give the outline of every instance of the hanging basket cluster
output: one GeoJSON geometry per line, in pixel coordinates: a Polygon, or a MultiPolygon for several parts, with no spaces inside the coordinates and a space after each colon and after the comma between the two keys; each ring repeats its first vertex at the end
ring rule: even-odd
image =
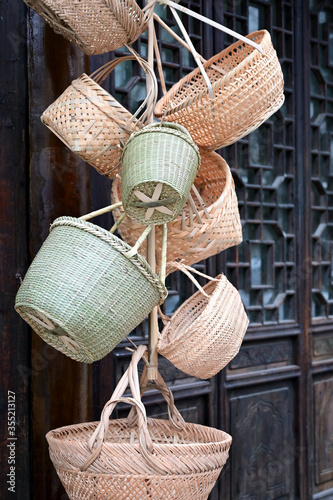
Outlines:
{"type": "MultiPolygon", "coordinates": [[[[125,46],[132,54],[110,60],[90,76],[82,74],[43,113],[42,122],[74,153],[91,165],[101,174],[113,180],[110,206],[79,218],[60,217],[50,226],[50,233],[30,266],[16,297],[15,309],[41,338],[70,358],[83,363],[91,363],[105,357],[149,314],[164,302],[167,296],[165,276],[180,269],[199,289],[169,317],[159,310],[164,326],[154,346],[150,345],[149,354],[154,349],[186,374],[208,380],[225,367],[238,353],[249,323],[239,292],[222,273],[212,279],[191,266],[242,242],[242,228],[232,173],[225,160],[215,151],[238,140],[257,128],[283,105],[284,100],[282,71],[268,31],[261,30],[244,37],[232,32],[240,40],[207,61],[197,54],[175,9],[180,7],[169,0],[160,0],[169,7],[199,67],[178,82],[157,102],[158,88],[153,68],[129,46],[145,31],[157,0],[149,1],[142,10],[134,0],[109,1],[91,0],[24,0],[58,32],[73,42],[87,54],[99,54],[125,46]],[[147,96],[133,115],[101,86],[118,64],[132,60],[139,64],[147,79],[147,96]],[[114,225],[109,231],[91,223],[90,218],[113,210],[114,225]],[[154,226],[155,244],[145,241],[154,226]],[[194,274],[209,280],[205,286],[200,285],[194,274]],[[155,248],[156,270],[152,262],[151,247],[155,248]],[[153,112],[160,121],[152,123],[153,112]],[[117,229],[122,239],[114,235],[117,229]]],[[[100,421],[74,425],[50,431],[47,435],[51,459],[70,499],[199,500],[207,499],[228,457],[232,438],[223,431],[185,422],[175,406],[172,393],[157,371],[153,385],[148,379],[147,365],[151,368],[146,346],[140,346],[135,349],[129,366],[103,410],[100,421]],[[148,419],[141,397],[150,388],[160,391],[168,405],[169,420],[148,419]],[[118,403],[129,403],[133,407],[126,419],[109,419],[118,403]],[[145,366],[139,385],[138,364],[142,358],[145,366]],[[129,385],[132,396],[123,396],[129,385]]],[[[160,57],[155,43],[157,63],[164,90],[160,57]]],[[[149,47],[154,43],[150,30],[149,47]]]]}

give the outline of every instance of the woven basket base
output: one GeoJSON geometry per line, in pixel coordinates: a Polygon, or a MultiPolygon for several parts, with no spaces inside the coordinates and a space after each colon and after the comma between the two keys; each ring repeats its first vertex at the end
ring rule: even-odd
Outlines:
{"type": "Polygon", "coordinates": [[[183,208],[186,202],[186,199],[182,199],[177,191],[171,186],[165,183],[157,182],[143,182],[134,188],[128,196],[125,209],[129,217],[144,225],[153,224],[163,224],[169,222],[177,217],[183,208]],[[171,214],[167,214],[160,211],[157,207],[151,211],[147,208],[142,208],[134,206],[140,201],[138,197],[135,193],[137,191],[144,194],[150,198],[154,197],[154,194],[156,187],[161,184],[163,185],[161,193],[158,201],[163,200],[174,200],[163,205],[161,205],[171,211],[171,214]]]}

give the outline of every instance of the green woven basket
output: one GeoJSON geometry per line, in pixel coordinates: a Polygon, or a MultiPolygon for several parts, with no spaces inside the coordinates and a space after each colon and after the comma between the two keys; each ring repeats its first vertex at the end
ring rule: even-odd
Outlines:
{"type": "Polygon", "coordinates": [[[145,225],[166,223],[176,218],[183,208],[188,198],[190,190],[200,165],[200,154],[189,133],[183,126],[171,123],[157,123],[145,127],[141,130],[132,134],[125,147],[122,156],[122,198],[125,211],[132,218],[145,225]]]}
{"type": "Polygon", "coordinates": [[[17,294],[15,308],[22,317],[46,342],[73,359],[82,362],[91,363],[104,357],[139,324],[154,307],[163,302],[167,294],[165,287],[144,259],[137,254],[131,257],[125,256],[131,247],[109,232],[89,222],[71,217],[60,217],[52,224],[50,233],[31,265],[17,294]]]}

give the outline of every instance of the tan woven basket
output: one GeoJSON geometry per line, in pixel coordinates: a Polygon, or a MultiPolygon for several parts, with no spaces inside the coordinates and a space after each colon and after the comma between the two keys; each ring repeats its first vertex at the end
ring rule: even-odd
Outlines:
{"type": "Polygon", "coordinates": [[[141,400],[141,394],[152,387],[147,381],[147,372],[145,368],[139,388],[137,365],[139,360],[147,351],[146,346],[139,346],[133,356],[129,367],[120,381],[110,400],[105,404],[100,421],[69,426],[50,431],[46,436],[48,442],[51,459],[70,500],[158,500],[206,500],[217,479],[227,459],[232,438],[225,432],[200,425],[185,423],[174,404],[172,394],[159,374],[156,384],[152,388],[160,390],[168,403],[169,421],[152,419],[147,419],[145,408],[141,400]],[[118,402],[130,403],[134,409],[126,419],[109,419],[118,402]],[[122,397],[129,383],[133,397],[122,397]]]}
{"type": "MultiPolygon", "coordinates": [[[[221,274],[215,279],[211,281],[182,304],[173,315],[166,325],[159,337],[158,352],[169,360],[179,369],[189,375],[204,379],[208,379],[215,375],[229,363],[237,355],[249,323],[240,295],[236,288],[221,274]]],[[[195,269],[188,268],[192,271],[197,272],[195,269]]],[[[182,265],[178,266],[182,270],[182,265]]]]}
{"type": "MultiPolygon", "coordinates": [[[[200,149],[201,165],[194,183],[196,190],[188,201],[182,214],[168,224],[168,239],[167,262],[178,260],[190,265],[219,253],[228,248],[241,243],[242,239],[242,231],[238,208],[238,202],[231,173],[229,167],[223,158],[216,153],[200,149]]],[[[134,244],[137,238],[141,234],[144,226],[126,217],[119,228],[120,236],[129,244],[134,244]]],[[[155,231],[156,239],[156,259],[159,268],[162,243],[162,229],[157,226],[155,231]]],[[[113,203],[119,202],[121,198],[121,189],[119,179],[114,179],[111,194],[113,203]]],[[[122,207],[112,212],[116,220],[123,214],[122,207]]],[[[145,243],[139,251],[145,256],[146,248],[145,243]]],[[[167,272],[172,271],[170,264],[167,264],[167,272]]]]}
{"type": "Polygon", "coordinates": [[[203,66],[211,84],[210,93],[205,78],[198,67],[173,86],[157,104],[155,110],[155,116],[160,118],[164,116],[165,120],[179,123],[186,127],[197,144],[210,150],[215,150],[233,143],[256,129],[281,107],[284,101],[284,86],[282,69],[271,41],[270,35],[265,29],[250,34],[246,37],[261,45],[265,53],[264,55],[252,46],[242,41],[238,41],[207,61],[203,66]]]}
{"type": "Polygon", "coordinates": [[[85,74],[73,82],[57,100],[46,109],[41,118],[42,122],[76,154],[95,168],[102,175],[112,178],[120,166],[120,160],[123,146],[131,134],[141,128],[145,123],[148,108],[155,102],[157,94],[157,83],[153,72],[148,63],[135,54],[132,49],[133,54],[115,59],[100,68],[89,77],[85,74]],[[151,88],[144,102],[138,112],[147,104],[147,109],[138,120],[113,97],[99,85],[120,63],[131,60],[138,60],[150,80],[151,88]]]}
{"type": "Polygon", "coordinates": [[[149,2],[142,11],[134,0],[51,0],[24,0],[26,4],[37,12],[55,31],[74,43],[88,55],[100,54],[120,48],[125,44],[131,44],[146,30],[149,19],[153,11],[156,1],[149,2]]]}

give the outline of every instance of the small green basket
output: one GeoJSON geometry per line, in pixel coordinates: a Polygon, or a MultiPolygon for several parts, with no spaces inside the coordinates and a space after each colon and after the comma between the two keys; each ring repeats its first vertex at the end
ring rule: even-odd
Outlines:
{"type": "Polygon", "coordinates": [[[183,126],[172,123],[157,123],[145,127],[141,130],[132,134],[125,147],[122,156],[122,198],[125,211],[129,217],[145,225],[166,223],[176,218],[184,207],[189,195],[190,190],[200,166],[200,156],[198,148],[194,143],[189,133],[183,126]]]}
{"type": "Polygon", "coordinates": [[[91,363],[104,357],[140,323],[154,307],[163,302],[167,294],[165,286],[142,257],[133,251],[131,247],[109,232],[89,222],[71,217],[60,217],[51,226],[50,233],[31,265],[17,294],[15,308],[22,317],[44,341],[76,361],[91,363]]]}

